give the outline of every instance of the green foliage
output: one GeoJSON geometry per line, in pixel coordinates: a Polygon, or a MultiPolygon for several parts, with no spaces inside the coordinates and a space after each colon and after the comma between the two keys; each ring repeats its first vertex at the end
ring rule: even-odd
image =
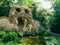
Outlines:
{"type": "Polygon", "coordinates": [[[35,0],[17,0],[17,1],[22,3],[28,6],[28,7],[32,7],[33,1],[35,0]]]}
{"type": "Polygon", "coordinates": [[[51,10],[42,8],[41,6],[39,8],[39,5],[41,5],[40,3],[36,3],[36,2],[32,4],[33,8],[32,10],[33,18],[40,21],[40,24],[46,28],[47,29],[51,27],[52,25],[53,24],[54,24],[55,17],[53,12],[51,10]]]}
{"type": "Polygon", "coordinates": [[[53,32],[58,33],[60,34],[60,0],[54,0],[53,6],[54,10],[54,14],[56,19],[53,25],[52,24],[52,28],[51,28],[53,32]]]}
{"type": "Polygon", "coordinates": [[[45,34],[44,33],[44,30],[38,30],[38,34],[41,35],[45,34]]]}
{"type": "Polygon", "coordinates": [[[3,42],[15,41],[16,41],[17,37],[18,39],[18,34],[14,32],[7,32],[5,36],[3,38],[3,42]]]}
{"type": "Polygon", "coordinates": [[[10,4],[8,0],[0,0],[0,16],[8,16],[10,7],[9,6],[10,4]]]}
{"type": "MultiPolygon", "coordinates": [[[[17,44],[21,45],[25,45],[38,44],[43,44],[44,45],[46,41],[46,44],[49,44],[47,43],[51,44],[51,43],[59,45],[57,44],[59,44],[58,40],[60,40],[60,38],[56,37],[52,38],[54,37],[49,37],[53,35],[45,30],[38,30],[38,32],[39,36],[36,38],[33,36],[29,36],[29,39],[28,37],[24,37],[22,38],[18,37],[18,36],[17,32],[11,32],[3,31],[2,27],[0,30],[0,44],[3,45],[3,44],[6,45],[19,45],[17,44]],[[36,43],[39,42],[40,39],[41,41],[41,43],[36,43]],[[40,37],[41,36],[43,37],[40,37]],[[46,36],[47,36],[47,37],[46,38],[46,36]]],[[[35,35],[36,31],[35,29],[34,29],[35,34],[34,32],[35,35]]]]}
{"type": "Polygon", "coordinates": [[[43,38],[47,41],[45,41],[46,43],[46,45],[60,45],[59,41],[60,39],[60,37],[58,36],[47,36],[43,38]]]}
{"type": "MultiPolygon", "coordinates": [[[[0,0],[0,16],[8,16],[10,8],[10,7],[14,2],[15,4],[15,0],[14,1],[10,0],[0,0]]],[[[21,3],[28,6],[28,7],[32,8],[33,6],[32,7],[33,1],[34,0],[17,0],[16,4],[17,3],[21,3]]]]}
{"type": "Polygon", "coordinates": [[[15,41],[18,39],[18,34],[15,32],[10,32],[0,31],[0,38],[1,38],[3,42],[15,41]]]}
{"type": "Polygon", "coordinates": [[[44,36],[51,36],[54,35],[49,32],[44,32],[44,36]]]}
{"type": "MultiPolygon", "coordinates": [[[[41,4],[38,5],[38,2],[37,3],[32,0],[17,0],[19,3],[22,3],[26,5],[32,9],[33,19],[39,20],[42,26],[44,26],[45,28],[50,28],[51,27],[52,30],[58,33],[60,33],[60,0],[54,0],[54,4],[53,4],[54,12],[51,11],[47,9],[44,9],[42,7],[37,7],[42,4],[41,4]],[[38,5],[38,6],[37,5],[38,5]]],[[[60,37],[59,38],[57,36],[52,36],[53,34],[50,33],[51,33],[44,30],[38,30],[38,33],[40,36],[44,36],[45,40],[44,39],[40,39],[40,37],[39,38],[37,38],[38,40],[35,39],[35,37],[34,38],[32,37],[33,39],[31,39],[31,37],[30,37],[30,40],[28,39],[28,37],[24,40],[24,39],[19,40],[21,42],[20,45],[30,45],[32,43],[35,44],[35,41],[37,41],[39,44],[40,45],[41,40],[45,41],[46,42],[46,45],[50,44],[51,45],[53,44],[53,45],[60,45],[59,42],[60,41],[60,37]],[[46,38],[45,36],[47,36],[46,38]],[[27,39],[29,40],[27,41],[27,39]],[[30,40],[32,40],[31,42],[30,40]],[[48,37],[48,36],[50,36],[48,37]],[[52,37],[51,37],[52,36],[52,37]],[[25,40],[26,40],[26,41],[25,40]],[[45,41],[46,40],[46,41],[45,41]],[[30,42],[29,42],[30,41],[30,42]],[[40,42],[39,41],[40,41],[40,42]],[[28,43],[27,42],[28,42],[28,43]]],[[[5,31],[3,31],[4,30],[4,28],[0,28],[0,42],[3,44],[0,44],[0,45],[3,45],[4,44],[4,45],[18,45],[18,43],[17,43],[18,41],[16,42],[16,41],[19,38],[17,33],[17,31],[14,32],[5,32],[5,31]],[[2,42],[3,42],[3,43],[2,42]]],[[[0,16],[4,15],[3,16],[8,16],[9,13],[10,7],[12,5],[12,3],[14,3],[12,0],[0,0],[0,16]]],[[[34,33],[34,34],[37,34],[36,30],[34,29],[34,32],[30,34],[33,34],[34,33]]],[[[25,33],[26,36],[28,32],[25,33]]],[[[17,11],[16,14],[17,14],[17,11]]],[[[28,34],[29,35],[29,34],[28,34]]],[[[25,37],[24,37],[25,38],[25,37]]],[[[44,42],[43,43],[44,43],[44,42]]]]}
{"type": "Polygon", "coordinates": [[[6,35],[4,31],[0,31],[0,38],[2,38],[6,35]]]}
{"type": "Polygon", "coordinates": [[[10,41],[12,42],[2,43],[5,45],[18,45],[18,43],[16,42],[10,41]]]}
{"type": "Polygon", "coordinates": [[[51,36],[54,35],[50,32],[45,31],[47,30],[39,30],[38,33],[39,35],[46,36],[51,36]]]}

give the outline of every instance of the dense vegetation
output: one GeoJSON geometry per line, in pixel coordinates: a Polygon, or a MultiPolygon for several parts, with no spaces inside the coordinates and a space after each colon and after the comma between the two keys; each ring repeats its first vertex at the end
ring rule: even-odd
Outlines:
{"type": "MultiPolygon", "coordinates": [[[[18,3],[22,3],[26,5],[32,9],[33,18],[36,20],[39,20],[41,25],[45,28],[47,29],[51,29],[53,32],[60,33],[59,29],[60,30],[59,26],[60,28],[59,24],[60,26],[60,20],[59,22],[60,18],[59,14],[60,15],[59,11],[60,11],[59,7],[60,9],[60,4],[59,6],[60,2],[59,4],[60,1],[58,0],[56,0],[52,1],[54,0],[51,1],[52,5],[53,6],[49,9],[45,9],[42,7],[40,6],[39,8],[39,5],[42,5],[38,2],[36,2],[32,0],[17,0],[18,3]],[[53,11],[50,10],[53,9],[53,11]],[[59,31],[56,31],[57,30],[59,31]]],[[[0,0],[0,16],[8,16],[10,8],[10,6],[13,4],[11,3],[16,3],[16,1],[6,0],[1,0],[3,1],[0,0]]],[[[49,1],[51,0],[46,0],[49,1]]]]}
{"type": "MultiPolygon", "coordinates": [[[[44,8],[40,6],[39,8],[39,5],[41,5],[40,2],[35,2],[34,0],[17,0],[18,3],[22,3],[28,6],[28,7],[31,8],[32,11],[33,19],[38,20],[40,23],[46,30],[51,30],[53,32],[60,34],[60,0],[46,0],[46,1],[51,1],[52,4],[52,7],[50,9],[45,9],[44,8]],[[50,10],[53,9],[53,11],[50,10]]],[[[4,45],[18,45],[18,42],[20,45],[31,45],[29,43],[27,44],[27,42],[25,42],[25,40],[21,40],[20,42],[19,39],[20,38],[17,32],[5,32],[5,31],[3,31],[3,29],[0,29],[0,30],[2,30],[2,31],[0,31],[0,42],[1,42],[1,45],[5,44],[4,45]],[[6,43],[7,42],[7,43],[6,43]]],[[[59,43],[60,41],[59,41],[60,39],[59,39],[59,36],[57,37],[55,36],[55,37],[53,37],[54,35],[50,33],[45,31],[45,30],[41,30],[41,29],[39,29],[38,34],[39,36],[43,36],[44,37],[44,40],[43,43],[48,42],[46,43],[48,45],[49,43],[51,43],[51,45],[53,45],[54,44],[55,45],[56,44],[56,45],[60,45],[59,43]],[[45,37],[45,36],[48,36],[48,37],[45,37]],[[47,40],[46,42],[45,40],[47,40]],[[54,41],[56,41],[55,43],[54,41]],[[49,38],[50,37],[50,38],[49,38]],[[52,38],[51,37],[52,37],[52,38]]],[[[0,16],[8,16],[9,13],[9,11],[12,4],[17,2],[16,1],[12,1],[12,0],[0,0],[0,16]]],[[[45,45],[45,44],[42,44],[42,45],[45,45]]]]}
{"type": "Polygon", "coordinates": [[[43,30],[39,30],[38,34],[40,35],[38,36],[28,36],[30,35],[27,36],[25,33],[24,37],[20,37],[17,32],[6,32],[2,30],[5,30],[1,28],[0,31],[0,44],[3,45],[34,45],[32,44],[37,45],[35,44],[40,45],[46,45],[50,44],[48,45],[52,44],[56,45],[54,44],[59,45],[60,45],[59,41],[60,43],[60,36],[55,37],[57,36],[55,34],[55,36],[52,34],[43,30]],[[25,37],[26,35],[27,37],[25,37]]]}

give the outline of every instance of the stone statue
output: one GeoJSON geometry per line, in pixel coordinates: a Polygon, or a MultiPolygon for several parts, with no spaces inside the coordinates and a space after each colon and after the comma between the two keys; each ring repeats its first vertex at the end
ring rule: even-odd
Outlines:
{"type": "Polygon", "coordinates": [[[10,18],[11,22],[12,23],[18,26],[19,30],[24,31],[26,27],[29,31],[32,31],[34,27],[32,21],[33,23],[33,17],[31,11],[32,10],[28,7],[24,5],[20,4],[16,4],[18,3],[14,4],[13,3],[13,7],[12,5],[9,13],[9,16],[11,19],[10,18]]]}
{"type": "Polygon", "coordinates": [[[34,33],[34,29],[36,29],[35,31],[38,31],[38,28],[39,28],[39,24],[38,24],[39,22],[33,19],[32,13],[30,8],[25,5],[24,5],[20,3],[20,4],[19,3],[12,4],[12,6],[10,7],[9,16],[8,18],[7,17],[6,18],[3,17],[3,18],[0,19],[0,28],[2,26],[2,27],[5,26],[5,28],[7,31],[8,29],[10,30],[14,28],[17,28],[18,29],[17,31],[18,31],[18,33],[20,33],[20,35],[27,33],[27,34],[30,33],[30,34],[33,34],[34,33]],[[1,23],[3,22],[4,24],[1,23]],[[7,22],[5,23],[5,22],[7,22]],[[3,26],[2,25],[3,25],[3,26]]]}

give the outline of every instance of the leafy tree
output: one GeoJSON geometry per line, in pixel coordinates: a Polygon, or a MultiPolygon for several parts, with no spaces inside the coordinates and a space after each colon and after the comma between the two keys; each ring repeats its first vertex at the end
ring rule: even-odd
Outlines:
{"type": "Polygon", "coordinates": [[[52,25],[55,18],[54,17],[54,13],[49,10],[44,9],[40,9],[40,11],[38,11],[37,16],[43,26],[48,29],[49,28],[51,27],[51,23],[52,25]]]}
{"type": "Polygon", "coordinates": [[[8,16],[9,11],[10,7],[10,2],[12,1],[6,0],[0,0],[0,16],[8,16]]]}
{"type": "Polygon", "coordinates": [[[56,19],[52,28],[51,28],[53,32],[58,33],[60,34],[60,0],[54,0],[53,6],[54,10],[55,17],[56,19]]]}
{"type": "Polygon", "coordinates": [[[36,3],[36,2],[32,4],[33,8],[32,12],[33,16],[34,19],[40,21],[40,24],[47,29],[51,27],[52,27],[53,23],[54,25],[55,15],[54,17],[54,12],[48,9],[44,9],[41,5],[40,3],[36,3]],[[40,6],[40,7],[39,8],[39,6],[40,6]]]}

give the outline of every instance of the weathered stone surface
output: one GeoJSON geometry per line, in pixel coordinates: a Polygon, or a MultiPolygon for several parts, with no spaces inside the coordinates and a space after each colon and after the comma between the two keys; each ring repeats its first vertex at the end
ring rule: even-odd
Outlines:
{"type": "Polygon", "coordinates": [[[6,29],[4,30],[10,31],[15,28],[17,29],[17,32],[21,35],[25,35],[25,34],[29,35],[27,34],[34,35],[36,34],[34,33],[39,31],[38,30],[40,27],[39,21],[33,19],[32,13],[30,8],[24,5],[16,4],[13,5],[13,7],[12,5],[9,13],[9,17],[7,17],[11,19],[4,18],[0,19],[0,27],[2,27],[6,29]]]}
{"type": "Polygon", "coordinates": [[[10,31],[14,28],[18,28],[16,27],[15,27],[13,23],[10,23],[9,19],[2,17],[0,20],[0,29],[1,27],[5,29],[3,30],[10,31]]]}
{"type": "Polygon", "coordinates": [[[29,31],[32,31],[33,27],[33,21],[32,23],[33,19],[31,11],[32,10],[28,7],[24,5],[20,4],[13,4],[13,7],[12,5],[9,13],[9,17],[10,17],[12,21],[10,22],[16,24],[19,29],[20,30],[24,30],[25,32],[24,28],[27,27],[29,31]],[[17,19],[17,23],[16,21],[17,19]]]}

